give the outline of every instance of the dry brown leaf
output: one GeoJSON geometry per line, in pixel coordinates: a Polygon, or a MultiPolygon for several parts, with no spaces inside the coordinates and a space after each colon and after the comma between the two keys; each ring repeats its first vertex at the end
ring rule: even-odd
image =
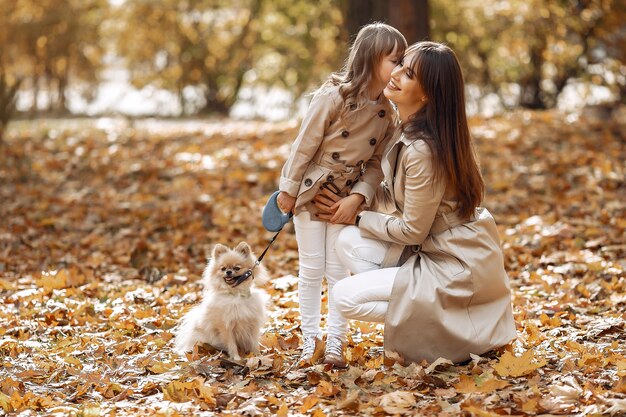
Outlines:
{"type": "Polygon", "coordinates": [[[412,414],[412,409],[418,404],[413,393],[406,391],[395,391],[382,395],[377,403],[386,413],[393,414],[412,414]]]}

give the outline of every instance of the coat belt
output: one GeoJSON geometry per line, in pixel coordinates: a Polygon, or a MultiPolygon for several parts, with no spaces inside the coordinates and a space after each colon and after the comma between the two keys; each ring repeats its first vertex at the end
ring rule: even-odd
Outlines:
{"type": "Polygon", "coordinates": [[[462,218],[458,216],[457,212],[451,212],[449,213],[441,213],[440,215],[436,216],[432,226],[431,225],[430,234],[436,234],[448,230],[459,225],[467,223],[475,219],[473,215],[471,219],[462,218]]]}

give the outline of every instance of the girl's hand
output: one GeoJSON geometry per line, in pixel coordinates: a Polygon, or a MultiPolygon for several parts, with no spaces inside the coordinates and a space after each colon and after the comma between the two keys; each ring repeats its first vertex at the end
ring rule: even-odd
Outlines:
{"type": "Polygon", "coordinates": [[[285,192],[280,192],[277,198],[278,207],[285,213],[289,213],[293,211],[295,205],[296,199],[297,198],[293,197],[285,192]]]}
{"type": "Polygon", "coordinates": [[[317,218],[325,221],[329,221],[335,213],[336,209],[333,209],[335,203],[341,200],[341,198],[329,190],[329,189],[321,187],[319,191],[314,197],[312,201],[316,207],[318,211],[317,218]]]}
{"type": "Polygon", "coordinates": [[[330,218],[331,223],[347,224],[351,225],[355,224],[356,217],[365,198],[360,194],[356,193],[350,195],[335,203],[331,208],[334,211],[334,215],[330,218]]]}

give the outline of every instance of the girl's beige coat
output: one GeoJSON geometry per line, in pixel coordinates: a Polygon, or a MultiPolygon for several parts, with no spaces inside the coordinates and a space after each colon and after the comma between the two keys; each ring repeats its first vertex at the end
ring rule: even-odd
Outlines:
{"type": "Polygon", "coordinates": [[[458,362],[470,359],[470,353],[480,354],[506,344],[517,336],[512,312],[509,280],[504,268],[502,252],[494,219],[486,209],[477,209],[474,218],[468,221],[459,219],[454,210],[456,203],[445,199],[446,189],[442,181],[435,181],[429,148],[423,140],[410,140],[402,136],[389,149],[382,161],[385,181],[376,192],[375,211],[362,211],[359,227],[363,236],[379,239],[393,243],[383,266],[402,265],[395,279],[385,323],[385,351],[399,353],[405,360],[418,362],[424,359],[431,362],[442,357],[458,362]]]}
{"type": "Polygon", "coordinates": [[[351,106],[344,102],[337,87],[328,87],[317,93],[313,98],[307,113],[302,122],[299,133],[292,146],[290,154],[281,172],[279,189],[296,198],[295,213],[305,210],[315,212],[313,204],[309,203],[324,182],[331,180],[344,196],[355,192],[363,195],[369,205],[376,189],[383,177],[380,165],[384,149],[394,131],[392,124],[392,109],[388,101],[381,95],[382,99],[376,102],[369,102],[358,108],[354,106],[343,117],[339,117],[344,106],[351,106]],[[361,169],[364,169],[364,174],[360,176],[361,169]]]}

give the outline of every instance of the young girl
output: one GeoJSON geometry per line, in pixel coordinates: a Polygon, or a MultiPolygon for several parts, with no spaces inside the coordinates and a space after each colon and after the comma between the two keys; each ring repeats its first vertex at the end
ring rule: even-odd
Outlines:
{"type": "MultiPolygon", "coordinates": [[[[334,221],[341,222],[351,218],[362,202],[369,204],[383,175],[380,166],[383,150],[394,131],[392,106],[382,93],[390,78],[391,72],[402,57],[407,46],[405,38],[398,30],[386,24],[376,23],[362,27],[352,45],[344,70],[331,75],[314,96],[281,174],[278,201],[281,210],[294,213],[294,223],[299,252],[299,294],[303,339],[300,364],[313,362],[315,353],[321,345],[320,318],[322,279],[326,276],[329,295],[336,282],[347,276],[348,272],[335,254],[335,240],[343,225],[321,222],[311,201],[320,188],[326,188],[345,198],[338,204],[334,221]]],[[[323,362],[339,367],[347,367],[343,352],[348,322],[338,313],[329,299],[328,333],[323,362]]]]}

